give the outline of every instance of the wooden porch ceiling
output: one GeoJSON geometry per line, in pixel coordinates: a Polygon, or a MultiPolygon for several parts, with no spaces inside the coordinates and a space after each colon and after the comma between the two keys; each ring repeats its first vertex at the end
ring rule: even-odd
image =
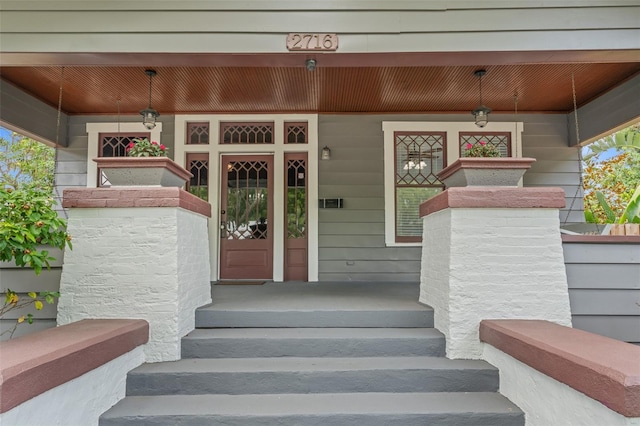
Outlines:
{"type": "MultiPolygon", "coordinates": [[[[479,103],[479,82],[473,71],[482,68],[488,70],[482,81],[483,103],[497,112],[512,112],[514,108],[514,93],[518,94],[518,112],[567,112],[573,109],[571,74],[575,75],[578,107],[583,105],[639,73],[640,61],[627,60],[616,61],[561,63],[556,59],[551,63],[528,63],[521,53],[517,61],[493,60],[477,63],[478,55],[462,60],[441,59],[430,65],[428,60],[400,60],[368,61],[365,56],[360,63],[352,57],[347,60],[338,61],[319,55],[317,70],[309,72],[304,65],[305,55],[289,56],[283,61],[280,56],[256,55],[240,60],[229,54],[227,62],[221,59],[196,61],[193,56],[144,66],[136,62],[111,64],[104,60],[95,61],[96,65],[84,63],[66,64],[64,68],[62,110],[69,114],[117,114],[119,104],[120,114],[135,114],[147,107],[149,82],[144,68],[155,68],[157,75],[153,80],[153,107],[162,114],[185,113],[311,112],[328,113],[384,113],[471,112],[479,103]]],[[[57,106],[63,66],[53,60],[5,66],[0,69],[2,78],[51,105],[57,106]]]]}

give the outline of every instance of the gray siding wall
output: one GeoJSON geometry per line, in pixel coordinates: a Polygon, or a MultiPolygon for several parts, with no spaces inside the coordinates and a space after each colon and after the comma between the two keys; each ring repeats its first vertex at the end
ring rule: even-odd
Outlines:
{"type": "MultiPolygon", "coordinates": [[[[319,198],[344,198],[344,209],[320,209],[319,214],[319,281],[360,281],[364,280],[381,281],[419,281],[421,247],[385,247],[384,234],[383,132],[382,121],[470,121],[468,115],[319,115],[319,147],[328,146],[332,152],[332,160],[319,163],[319,198]]],[[[525,123],[522,139],[524,156],[532,156],[538,160],[525,175],[524,186],[561,186],[567,194],[567,206],[571,205],[579,183],[579,169],[576,148],[568,147],[567,115],[532,114],[528,115],[518,115],[517,119],[525,123]]],[[[577,192],[579,199],[573,203],[575,209],[569,214],[567,209],[561,210],[560,219],[581,222],[583,216],[582,212],[581,193],[577,192]]],[[[494,115],[492,121],[515,121],[514,115],[494,115]]]]}
{"type": "Polygon", "coordinates": [[[184,53],[187,46],[189,52],[285,52],[285,34],[294,31],[339,33],[340,37],[340,52],[425,51],[425,46],[434,51],[484,51],[488,46],[495,51],[625,49],[637,48],[640,31],[637,27],[638,0],[533,0],[503,1],[450,0],[369,2],[345,0],[339,2],[245,1],[201,1],[191,0],[155,2],[152,8],[142,7],[136,2],[93,0],[75,1],[3,0],[0,23],[4,52],[115,52],[184,53]]]}
{"type": "MultiPolygon", "coordinates": [[[[633,120],[640,120],[640,74],[598,98],[594,101],[578,109],[578,122],[579,134],[581,143],[611,134],[612,129],[623,127],[633,120]]],[[[571,145],[576,145],[575,116],[572,112],[570,116],[570,129],[569,141],[571,145]]]]}
{"type": "Polygon", "coordinates": [[[67,146],[67,124],[68,116],[61,111],[60,118],[60,124],[58,128],[58,114],[56,109],[35,98],[0,78],[0,121],[3,125],[17,132],[50,145],[55,145],[57,140],[59,146],[67,146]]]}
{"type": "Polygon", "coordinates": [[[640,344],[640,243],[565,243],[563,245],[569,289],[573,326],[576,328],[633,343],[640,344]]]}
{"type": "MultiPolygon", "coordinates": [[[[7,288],[17,292],[20,297],[27,297],[26,293],[30,292],[53,291],[59,291],[59,286],[63,260],[63,253],[56,249],[49,252],[56,260],[51,265],[51,269],[44,269],[40,275],[36,276],[32,269],[16,267],[14,262],[0,262],[0,297],[4,300],[7,288]]],[[[16,321],[20,316],[30,313],[34,315],[35,319],[33,324],[23,323],[18,325],[14,334],[14,338],[26,334],[56,326],[57,302],[51,305],[45,304],[42,310],[37,312],[33,306],[18,310],[12,311],[1,318],[0,323],[0,332],[13,328],[16,321]]],[[[0,340],[7,340],[10,336],[4,335],[0,340]]]]}

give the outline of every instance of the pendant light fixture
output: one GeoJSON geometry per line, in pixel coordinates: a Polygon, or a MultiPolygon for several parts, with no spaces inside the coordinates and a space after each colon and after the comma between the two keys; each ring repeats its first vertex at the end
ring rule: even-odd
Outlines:
{"type": "Polygon", "coordinates": [[[140,111],[140,113],[143,117],[143,124],[147,129],[152,130],[156,125],[156,119],[160,114],[156,110],[152,108],[151,104],[152,98],[152,81],[153,77],[157,75],[156,71],[152,69],[145,70],[145,74],[149,76],[149,103],[147,108],[140,111]]]}
{"type": "Polygon", "coordinates": [[[485,127],[488,122],[488,115],[492,110],[484,105],[483,106],[482,97],[482,77],[486,74],[486,70],[482,69],[474,71],[474,74],[479,80],[480,105],[475,109],[471,112],[475,119],[475,124],[481,128],[485,127]]]}

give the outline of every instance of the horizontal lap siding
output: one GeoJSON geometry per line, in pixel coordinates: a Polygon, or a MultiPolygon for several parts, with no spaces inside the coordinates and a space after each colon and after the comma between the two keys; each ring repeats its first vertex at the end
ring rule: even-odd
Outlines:
{"type": "Polygon", "coordinates": [[[3,13],[0,19],[4,48],[14,52],[36,51],[113,52],[139,52],[142,45],[147,52],[183,52],[186,45],[191,52],[281,52],[284,47],[284,35],[297,29],[311,32],[340,33],[340,52],[425,51],[425,46],[433,51],[467,51],[471,49],[486,50],[487,45],[496,51],[521,50],[545,50],[552,46],[558,50],[606,49],[614,45],[618,49],[637,48],[637,2],[629,0],[603,1],[546,1],[542,8],[539,1],[488,1],[370,2],[354,1],[332,2],[296,2],[286,1],[264,2],[247,1],[227,2],[178,1],[158,2],[151,9],[142,7],[136,2],[108,2],[95,0],[55,2],[21,0],[3,2],[3,13]],[[256,34],[260,34],[260,43],[256,44],[256,34]]]}
{"type": "Polygon", "coordinates": [[[640,344],[640,244],[609,244],[563,243],[569,289],[573,326],[577,328],[625,341],[640,344]]]}
{"type": "MultiPolygon", "coordinates": [[[[319,280],[324,281],[370,280],[377,281],[419,281],[421,247],[385,247],[384,228],[383,121],[468,121],[469,117],[458,115],[319,115],[319,144],[330,148],[332,153],[330,161],[321,161],[319,165],[319,198],[343,198],[345,206],[341,209],[319,209],[319,280]]],[[[532,114],[518,116],[518,120],[525,121],[525,131],[523,135],[524,155],[537,157],[532,170],[525,175],[525,186],[561,186],[567,193],[567,205],[570,205],[579,182],[579,169],[576,149],[568,147],[566,115],[532,114]]],[[[571,217],[578,222],[582,221],[581,203],[576,202],[571,217]]],[[[494,116],[493,121],[514,121],[514,115],[494,116]]],[[[560,217],[566,217],[568,209],[564,209],[560,217]]]]}
{"type": "Polygon", "coordinates": [[[525,122],[525,130],[522,136],[523,156],[536,158],[536,161],[524,176],[524,186],[541,187],[561,187],[565,191],[566,199],[566,207],[560,210],[560,217],[561,223],[579,223],[584,222],[582,191],[580,187],[580,167],[577,147],[569,147],[569,126],[574,124],[568,122],[567,115],[527,114],[519,117],[525,122]]]}

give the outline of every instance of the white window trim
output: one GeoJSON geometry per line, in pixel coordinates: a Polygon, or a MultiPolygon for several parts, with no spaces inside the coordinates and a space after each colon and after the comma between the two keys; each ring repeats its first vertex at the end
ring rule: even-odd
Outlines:
{"type": "Polygon", "coordinates": [[[97,164],[92,160],[98,157],[99,145],[100,145],[99,136],[100,133],[115,133],[119,132],[124,134],[129,133],[151,133],[151,140],[161,141],[162,123],[160,122],[156,123],[156,127],[150,131],[141,122],[129,123],[86,123],[86,131],[88,135],[87,173],[87,188],[93,188],[97,187],[97,164]]]}
{"type": "Polygon", "coordinates": [[[458,133],[463,132],[511,132],[511,147],[512,157],[522,157],[522,133],[524,129],[524,122],[489,122],[484,128],[480,129],[472,122],[400,122],[382,121],[382,127],[384,134],[384,186],[385,208],[385,246],[421,246],[422,242],[411,242],[403,243],[395,241],[395,170],[394,166],[395,156],[395,143],[394,136],[395,132],[446,132],[446,138],[447,166],[459,158],[459,148],[458,133]]]}
{"type": "MultiPolygon", "coordinates": [[[[220,274],[219,257],[220,202],[219,198],[220,176],[220,163],[222,154],[274,154],[274,188],[284,188],[284,173],[279,173],[278,170],[284,170],[284,152],[306,152],[308,165],[307,175],[308,197],[308,282],[318,281],[319,268],[318,263],[319,252],[318,231],[318,116],[314,114],[247,114],[219,115],[191,114],[191,115],[175,115],[175,143],[174,147],[175,161],[184,167],[186,163],[186,153],[209,153],[209,202],[212,207],[212,217],[209,222],[209,231],[212,280],[217,280],[220,274]],[[220,122],[274,122],[274,144],[219,144],[219,128],[220,122]],[[284,122],[304,122],[308,122],[308,144],[284,144],[284,122]],[[187,122],[209,122],[210,128],[209,144],[187,145],[186,140],[187,122]]],[[[276,221],[274,225],[274,244],[273,281],[283,281],[284,277],[284,236],[283,224],[276,221]]],[[[284,217],[284,192],[277,189],[274,193],[274,217],[284,217]]]]}

